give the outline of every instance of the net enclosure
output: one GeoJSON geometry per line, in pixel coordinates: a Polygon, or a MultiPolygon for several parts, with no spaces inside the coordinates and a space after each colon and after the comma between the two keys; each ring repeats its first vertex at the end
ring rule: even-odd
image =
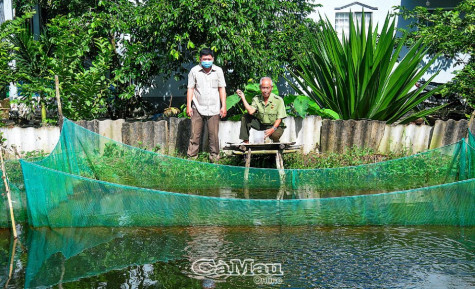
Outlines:
{"type": "MultiPolygon", "coordinates": [[[[15,220],[18,222],[23,223],[27,222],[27,212],[26,195],[23,176],[20,161],[16,160],[6,160],[5,163],[5,170],[8,175],[8,180],[11,195],[13,212],[14,212],[15,220]]],[[[0,181],[0,190],[2,193],[3,198],[1,199],[3,205],[0,211],[0,228],[6,228],[11,227],[10,213],[8,201],[5,193],[6,189],[3,181],[0,181]]],[[[3,173],[0,168],[0,174],[4,174],[3,173]]]]}
{"type": "Polygon", "coordinates": [[[289,169],[283,170],[236,167],[197,162],[160,154],[125,145],[91,132],[65,119],[59,141],[51,154],[40,160],[21,162],[26,192],[28,222],[35,227],[199,226],[204,225],[419,225],[446,225],[473,226],[475,222],[474,211],[475,177],[475,142],[473,136],[451,145],[406,157],[373,164],[330,169],[289,169]]]}

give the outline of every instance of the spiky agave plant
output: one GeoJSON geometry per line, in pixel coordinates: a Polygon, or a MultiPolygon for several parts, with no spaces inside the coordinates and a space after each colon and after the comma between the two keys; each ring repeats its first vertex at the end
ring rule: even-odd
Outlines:
{"type": "Polygon", "coordinates": [[[415,107],[436,92],[421,93],[425,87],[437,74],[433,75],[425,84],[414,91],[415,84],[429,68],[436,58],[432,58],[429,62],[422,66],[421,64],[427,50],[420,40],[408,48],[408,52],[398,61],[402,49],[405,44],[406,35],[398,43],[395,34],[395,19],[391,21],[388,15],[378,36],[378,25],[373,29],[371,20],[367,28],[364,18],[357,26],[350,13],[349,36],[342,35],[341,40],[328,19],[321,21],[322,25],[320,31],[316,33],[308,32],[307,37],[309,48],[304,54],[297,57],[297,66],[288,70],[294,79],[289,81],[290,85],[299,93],[312,97],[322,108],[334,110],[338,115],[340,119],[370,119],[386,121],[390,123],[398,122],[405,123],[427,115],[443,107],[443,106],[421,111],[415,107]]]}

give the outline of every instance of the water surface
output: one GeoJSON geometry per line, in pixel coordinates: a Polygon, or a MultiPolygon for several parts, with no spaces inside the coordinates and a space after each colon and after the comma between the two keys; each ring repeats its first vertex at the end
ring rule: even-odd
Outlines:
{"type": "Polygon", "coordinates": [[[475,228],[441,227],[301,227],[216,227],[126,228],[44,229],[22,229],[20,240],[15,246],[15,255],[11,263],[12,243],[9,230],[0,230],[0,286],[10,288],[212,288],[469,288],[475,286],[475,228]],[[250,274],[250,264],[280,264],[282,273],[275,271],[270,275],[250,274]],[[231,264],[240,259],[248,270],[241,267],[236,277],[213,269],[225,268],[217,264],[231,264]],[[196,264],[202,264],[201,272],[196,264]]]}

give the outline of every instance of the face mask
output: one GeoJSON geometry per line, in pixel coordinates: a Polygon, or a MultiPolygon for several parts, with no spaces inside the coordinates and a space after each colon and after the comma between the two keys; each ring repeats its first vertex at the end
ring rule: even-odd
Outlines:
{"type": "Polygon", "coordinates": [[[202,61],[201,63],[202,67],[207,68],[211,67],[213,63],[213,61],[202,61]]]}

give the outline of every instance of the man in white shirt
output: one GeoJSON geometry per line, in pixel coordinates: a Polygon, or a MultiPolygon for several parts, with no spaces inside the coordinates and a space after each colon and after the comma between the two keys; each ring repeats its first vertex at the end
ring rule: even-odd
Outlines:
{"type": "Polygon", "coordinates": [[[220,117],[225,117],[227,113],[226,104],[226,94],[225,89],[226,85],[223,72],[221,68],[213,64],[214,56],[212,49],[205,48],[200,51],[200,64],[192,68],[188,76],[187,105],[187,115],[191,117],[192,127],[190,139],[187,154],[191,158],[197,158],[203,125],[206,120],[208,128],[210,153],[209,157],[211,161],[216,162],[219,158],[219,141],[218,137],[220,117]]]}

